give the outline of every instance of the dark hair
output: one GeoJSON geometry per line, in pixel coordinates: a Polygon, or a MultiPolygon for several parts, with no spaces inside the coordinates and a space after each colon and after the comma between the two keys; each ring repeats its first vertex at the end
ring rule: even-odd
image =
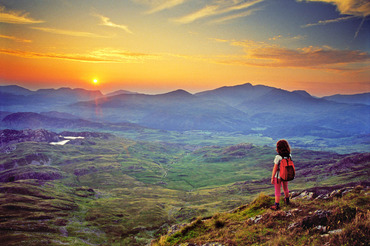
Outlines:
{"type": "Polygon", "coordinates": [[[279,155],[283,157],[289,157],[290,153],[290,148],[289,144],[286,140],[282,139],[283,140],[279,140],[276,145],[277,149],[276,149],[279,155]]]}

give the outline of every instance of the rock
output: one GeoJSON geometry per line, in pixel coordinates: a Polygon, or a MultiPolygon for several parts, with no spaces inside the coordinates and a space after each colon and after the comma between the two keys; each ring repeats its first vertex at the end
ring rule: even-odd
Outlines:
{"type": "Polygon", "coordinates": [[[306,229],[311,228],[317,226],[324,226],[326,225],[328,221],[328,217],[331,213],[330,211],[316,210],[316,211],[312,213],[312,215],[307,216],[300,220],[300,221],[293,223],[288,226],[288,230],[300,227],[302,227],[306,229]]]}
{"type": "Polygon", "coordinates": [[[177,232],[179,232],[182,228],[186,226],[188,224],[174,224],[176,225],[172,225],[169,229],[167,233],[168,235],[172,235],[176,233],[177,232]]]}
{"type": "Polygon", "coordinates": [[[255,224],[259,222],[263,217],[262,215],[257,215],[257,216],[251,218],[250,217],[248,221],[249,221],[255,224]]]}
{"type": "Polygon", "coordinates": [[[344,230],[342,229],[336,229],[338,230],[333,230],[328,232],[328,234],[334,235],[332,234],[338,234],[342,232],[344,230]]]}
{"type": "Polygon", "coordinates": [[[314,196],[314,193],[312,192],[304,191],[299,194],[299,195],[292,198],[293,200],[297,199],[301,199],[312,200],[314,196]]]}
{"type": "Polygon", "coordinates": [[[330,195],[328,194],[321,194],[314,199],[316,200],[326,200],[330,198],[330,195]]]}
{"type": "Polygon", "coordinates": [[[330,193],[330,197],[332,198],[337,197],[342,197],[342,192],[344,192],[340,189],[338,190],[334,190],[334,191],[330,193]]]}
{"type": "Polygon", "coordinates": [[[315,229],[322,233],[326,233],[327,231],[327,227],[325,226],[319,225],[315,227],[315,229]]]}
{"type": "Polygon", "coordinates": [[[302,212],[302,210],[297,208],[293,208],[295,209],[291,209],[289,212],[293,215],[297,214],[301,212],[302,212]]]}
{"type": "Polygon", "coordinates": [[[287,229],[290,230],[297,228],[301,226],[301,223],[299,222],[293,222],[295,223],[291,223],[288,227],[287,229]]]}

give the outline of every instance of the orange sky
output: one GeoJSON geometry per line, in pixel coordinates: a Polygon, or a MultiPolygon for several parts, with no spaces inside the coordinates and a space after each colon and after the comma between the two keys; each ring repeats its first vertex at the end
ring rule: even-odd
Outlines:
{"type": "Polygon", "coordinates": [[[97,0],[85,1],[10,1],[0,0],[0,84],[17,84],[31,89],[69,87],[77,88],[98,89],[105,93],[120,89],[149,93],[165,92],[181,88],[193,92],[216,88],[221,86],[247,83],[268,85],[289,90],[303,89],[314,95],[320,96],[340,93],[347,94],[366,92],[370,91],[369,52],[369,22],[370,4],[354,0],[334,1],[284,0],[274,1],[262,0],[208,1],[207,5],[195,0],[147,0],[113,1],[109,5],[97,0]],[[92,79],[97,79],[98,83],[94,84],[92,79]]]}

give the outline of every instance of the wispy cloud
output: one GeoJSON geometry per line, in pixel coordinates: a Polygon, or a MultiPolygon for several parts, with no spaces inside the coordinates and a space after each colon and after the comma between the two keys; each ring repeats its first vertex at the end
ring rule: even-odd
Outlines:
{"type": "Polygon", "coordinates": [[[18,42],[29,43],[33,41],[31,40],[29,40],[20,38],[13,36],[1,35],[0,33],[0,38],[12,40],[16,42],[18,42]]]}
{"type": "Polygon", "coordinates": [[[271,41],[282,41],[280,40],[287,41],[297,41],[305,39],[305,36],[300,35],[294,36],[288,36],[279,35],[275,36],[271,38],[268,39],[271,41]]]}
{"type": "Polygon", "coordinates": [[[214,4],[207,5],[201,9],[194,12],[185,16],[175,19],[176,22],[184,24],[193,22],[199,19],[205,18],[207,17],[225,14],[231,14],[229,19],[228,17],[220,18],[224,21],[241,17],[249,15],[254,12],[244,12],[244,14],[238,13],[232,13],[236,11],[246,10],[259,3],[265,0],[251,0],[247,1],[237,0],[232,1],[222,0],[217,0],[212,2],[214,4]]]}
{"type": "Polygon", "coordinates": [[[315,23],[312,23],[301,26],[304,27],[302,28],[315,26],[321,25],[325,25],[328,24],[341,22],[344,21],[355,18],[357,17],[351,16],[345,16],[347,17],[342,17],[334,19],[326,20],[321,20],[315,23]]]}
{"type": "Polygon", "coordinates": [[[29,13],[20,11],[7,11],[4,6],[0,6],[0,22],[2,23],[21,24],[34,24],[41,23],[45,22],[41,20],[36,20],[30,17],[29,18],[29,13]]]}
{"type": "Polygon", "coordinates": [[[323,2],[332,4],[336,6],[338,11],[342,14],[360,17],[365,17],[370,15],[370,2],[367,0],[297,0],[295,1],[302,2],[323,2]]]}
{"type": "MultiPolygon", "coordinates": [[[[227,42],[233,46],[238,46],[242,47],[245,53],[244,55],[237,58],[219,60],[219,62],[225,64],[234,64],[251,66],[272,67],[294,67],[299,68],[314,69],[349,70],[351,64],[360,63],[368,64],[370,61],[370,55],[366,52],[354,50],[339,50],[328,47],[312,47],[312,46],[296,49],[290,49],[269,44],[262,42],[256,42],[248,40],[240,41],[231,40],[227,42]]],[[[225,40],[220,40],[220,42],[225,42],[225,40]]]]}
{"type": "Polygon", "coordinates": [[[100,35],[88,32],[76,31],[71,30],[59,29],[43,27],[30,27],[33,29],[42,31],[54,34],[64,35],[71,36],[80,37],[99,38],[107,38],[107,36],[100,35]]]}
{"type": "Polygon", "coordinates": [[[237,18],[240,18],[252,15],[255,12],[261,10],[261,8],[255,8],[239,13],[238,13],[220,18],[213,21],[210,23],[216,23],[214,24],[226,22],[237,18]]]}
{"type": "Polygon", "coordinates": [[[67,54],[47,53],[43,53],[26,51],[9,49],[0,49],[0,53],[15,56],[26,58],[35,58],[58,59],[67,60],[80,62],[103,63],[139,63],[143,62],[147,60],[161,59],[160,55],[141,53],[132,52],[121,50],[107,48],[103,49],[95,50],[85,54],[67,54]]]}
{"type": "Polygon", "coordinates": [[[164,10],[173,8],[184,3],[187,0],[167,0],[163,1],[152,1],[152,8],[148,11],[145,13],[150,14],[151,14],[162,11],[164,10]]]}
{"type": "Polygon", "coordinates": [[[128,26],[120,24],[116,24],[112,22],[111,22],[110,18],[104,16],[99,14],[92,14],[97,17],[101,20],[101,25],[106,26],[112,27],[114,28],[118,28],[123,30],[127,32],[128,33],[132,34],[133,33],[128,27],[128,26]]]}

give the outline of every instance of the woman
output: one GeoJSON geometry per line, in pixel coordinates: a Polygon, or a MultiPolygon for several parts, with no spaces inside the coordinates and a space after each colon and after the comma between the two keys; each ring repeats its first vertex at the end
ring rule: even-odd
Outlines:
{"type": "Polygon", "coordinates": [[[288,206],[289,202],[289,198],[288,181],[281,181],[279,174],[279,170],[280,162],[283,158],[289,158],[290,156],[290,147],[287,141],[285,140],[279,140],[276,145],[276,150],[278,154],[275,158],[274,161],[274,167],[272,173],[271,182],[275,187],[275,205],[274,205],[270,208],[274,210],[279,210],[280,208],[279,204],[281,192],[281,184],[283,187],[284,194],[285,196],[284,201],[288,206]]]}

